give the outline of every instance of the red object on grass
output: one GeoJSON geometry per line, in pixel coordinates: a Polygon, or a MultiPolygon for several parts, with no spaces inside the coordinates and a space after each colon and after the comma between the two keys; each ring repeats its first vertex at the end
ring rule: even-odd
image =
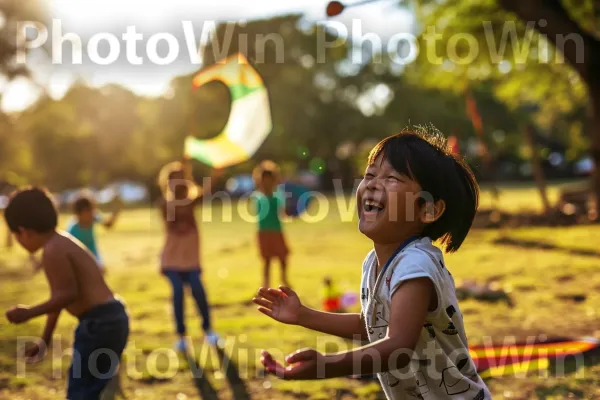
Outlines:
{"type": "Polygon", "coordinates": [[[341,2],[337,1],[332,1],[330,2],[329,2],[326,9],[326,13],[328,17],[333,17],[341,14],[343,11],[345,7],[341,2]]]}
{"type": "Polygon", "coordinates": [[[338,298],[329,298],[324,301],[323,306],[325,311],[328,312],[335,312],[341,309],[340,299],[338,298]]]}

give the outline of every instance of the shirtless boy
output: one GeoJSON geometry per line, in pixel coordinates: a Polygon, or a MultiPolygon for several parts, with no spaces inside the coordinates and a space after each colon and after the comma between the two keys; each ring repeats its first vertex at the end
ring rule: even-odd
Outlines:
{"type": "Polygon", "coordinates": [[[48,192],[39,188],[23,188],[13,194],[5,211],[7,225],[20,245],[32,254],[42,248],[42,266],[50,287],[50,299],[35,306],[18,305],[8,310],[5,317],[12,323],[19,324],[46,314],[47,320],[43,335],[43,345],[28,350],[28,356],[43,357],[45,346],[50,343],[60,312],[64,309],[79,320],[74,339],[72,363],[69,372],[67,398],[71,400],[88,399],[98,399],[106,385],[117,372],[120,358],[125,348],[129,333],[129,319],[124,305],[116,298],[105,282],[96,260],[88,250],[81,247],[67,235],[57,231],[58,214],[48,192]]]}

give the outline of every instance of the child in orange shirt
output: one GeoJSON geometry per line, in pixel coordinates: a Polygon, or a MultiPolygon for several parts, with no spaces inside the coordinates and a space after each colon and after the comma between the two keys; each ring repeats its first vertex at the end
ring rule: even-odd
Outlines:
{"type": "Polygon", "coordinates": [[[164,223],[166,236],[161,256],[161,270],[163,275],[167,277],[172,287],[173,295],[173,304],[176,327],[179,339],[175,347],[180,351],[185,351],[188,347],[185,339],[186,329],[184,318],[184,285],[190,286],[192,294],[203,320],[202,328],[205,333],[205,340],[215,346],[219,339],[218,335],[212,330],[211,316],[205,289],[200,278],[201,273],[200,252],[200,234],[195,215],[195,208],[202,195],[201,190],[192,182],[191,173],[186,173],[186,163],[175,162],[165,167],[163,176],[158,179],[163,191],[163,196],[159,205],[164,223]]]}

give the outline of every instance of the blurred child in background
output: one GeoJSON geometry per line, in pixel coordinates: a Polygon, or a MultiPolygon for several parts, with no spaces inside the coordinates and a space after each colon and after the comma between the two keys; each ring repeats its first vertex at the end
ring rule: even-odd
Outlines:
{"type": "Polygon", "coordinates": [[[67,227],[67,232],[86,246],[89,251],[94,255],[103,274],[107,272],[97,247],[94,226],[99,223],[108,229],[112,227],[116,221],[120,213],[120,206],[107,218],[102,215],[97,209],[93,197],[83,194],[75,200],[73,206],[74,218],[67,227]]]}
{"type": "Polygon", "coordinates": [[[210,310],[205,289],[200,278],[202,265],[200,259],[200,234],[195,215],[195,208],[202,196],[204,191],[211,192],[213,176],[209,181],[210,187],[203,189],[198,187],[193,181],[189,161],[174,162],[163,167],[159,177],[159,182],[163,195],[159,203],[161,213],[165,226],[165,240],[160,261],[162,274],[166,276],[171,284],[173,296],[173,307],[177,332],[179,339],[176,344],[177,351],[187,351],[186,330],[184,311],[184,286],[189,286],[198,309],[203,319],[202,328],[205,334],[205,340],[212,345],[216,345],[219,339],[218,335],[212,330],[210,310]]]}
{"type": "Polygon", "coordinates": [[[253,175],[257,190],[253,195],[255,201],[258,220],[258,244],[261,257],[263,261],[263,287],[269,287],[271,259],[275,258],[278,259],[281,267],[281,281],[285,286],[289,286],[289,282],[287,276],[287,259],[290,252],[285,239],[280,218],[280,215],[285,208],[285,199],[282,192],[275,191],[279,182],[279,168],[275,163],[268,161],[264,161],[254,170],[253,175]]]}

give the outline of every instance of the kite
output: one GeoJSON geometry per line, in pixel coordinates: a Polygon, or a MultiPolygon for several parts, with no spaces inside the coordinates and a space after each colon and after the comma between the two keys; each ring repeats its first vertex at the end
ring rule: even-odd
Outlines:
{"type": "Polygon", "coordinates": [[[490,378],[521,373],[533,372],[552,369],[553,364],[558,368],[566,366],[566,358],[570,356],[575,359],[579,358],[584,361],[584,365],[597,363],[600,359],[600,341],[593,338],[573,339],[565,338],[543,341],[538,340],[531,343],[518,343],[509,345],[491,346],[472,346],[468,349],[481,377],[485,379],[490,378]]]}
{"type": "Polygon", "coordinates": [[[230,115],[224,128],[216,137],[204,140],[189,136],[185,139],[184,152],[187,157],[193,158],[217,169],[237,164],[247,160],[253,155],[262,144],[272,129],[272,124],[268,93],[260,76],[250,64],[244,55],[237,53],[198,73],[193,79],[192,86],[197,88],[211,81],[220,81],[228,87],[232,100],[230,115]]]}

